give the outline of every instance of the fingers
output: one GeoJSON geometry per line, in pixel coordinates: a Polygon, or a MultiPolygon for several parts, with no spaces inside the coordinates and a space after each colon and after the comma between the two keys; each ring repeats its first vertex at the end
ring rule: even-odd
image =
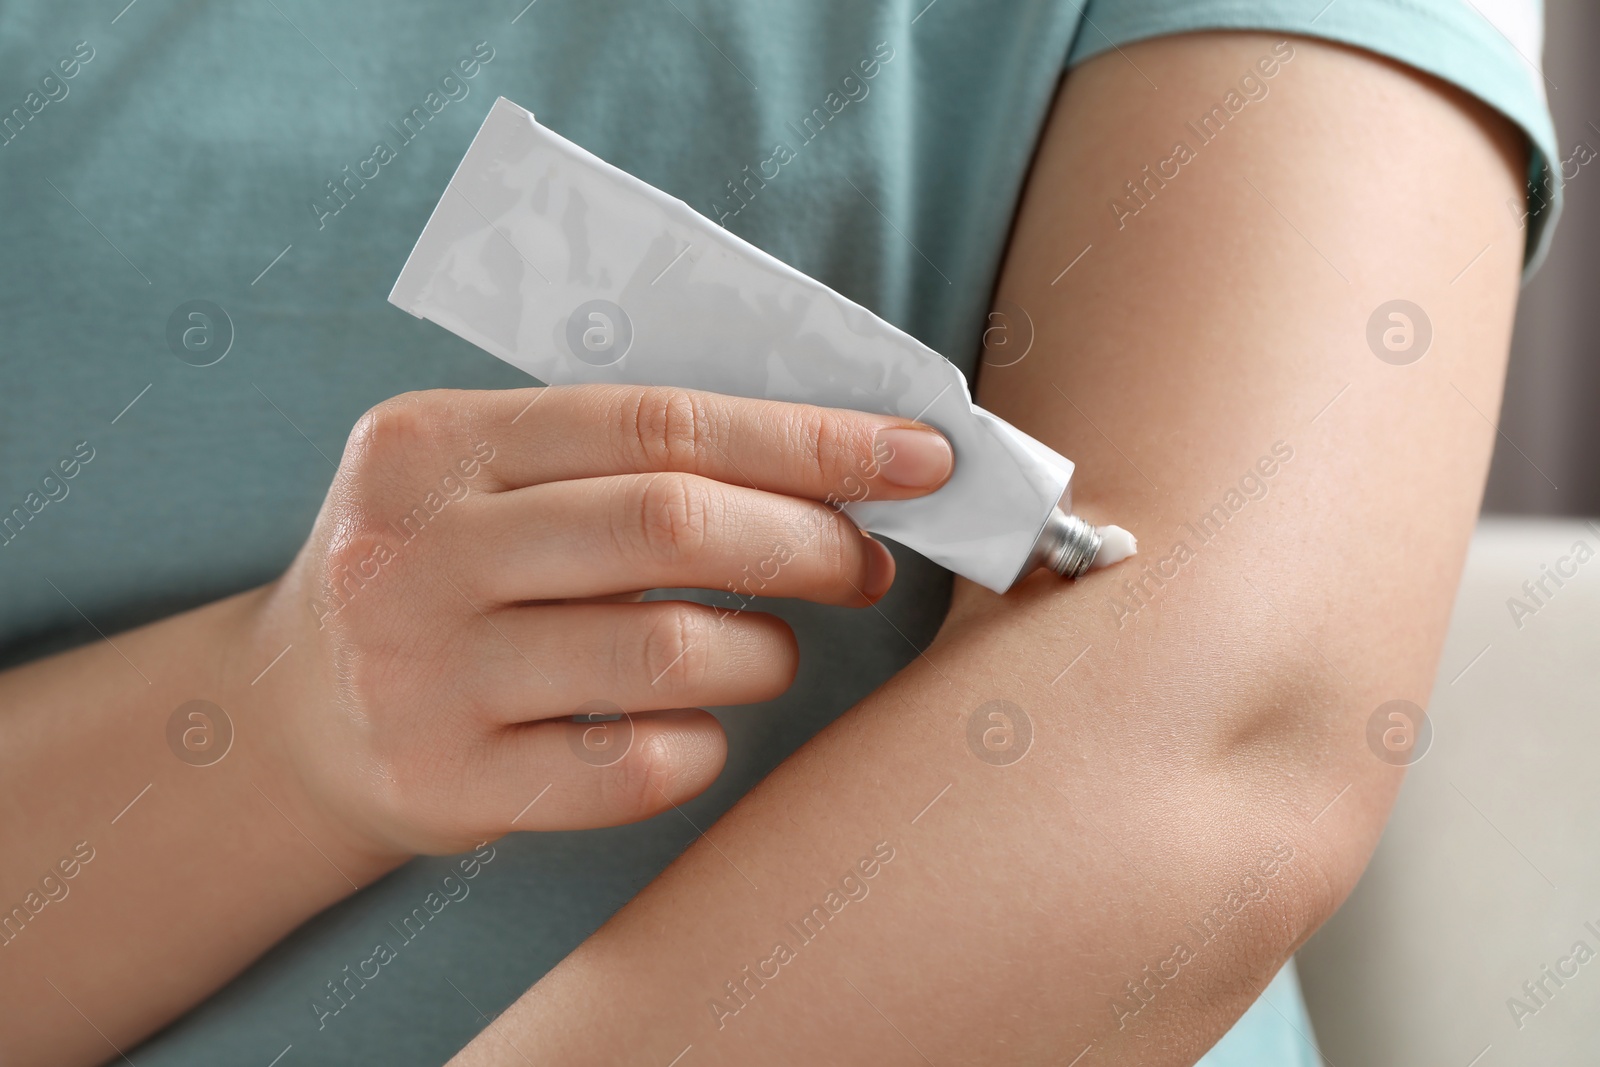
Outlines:
{"type": "Polygon", "coordinates": [[[513,831],[582,829],[623,824],[647,818],[695,797],[714,781],[726,758],[726,739],[719,723],[710,714],[695,708],[628,715],[604,724],[551,721],[509,726],[481,751],[477,764],[463,776],[464,792],[459,801],[468,817],[487,837],[513,831]]]}
{"type": "Polygon", "coordinates": [[[469,579],[479,595],[502,602],[604,596],[645,588],[702,588],[729,591],[741,597],[766,596],[798,597],[826,604],[861,606],[882,597],[894,579],[894,558],[882,544],[862,535],[848,519],[823,503],[733,486],[695,475],[651,474],[559,482],[494,495],[479,501],[466,522],[476,545],[469,579]]]}
{"type": "Polygon", "coordinates": [[[488,470],[502,488],[515,488],[555,481],[663,471],[695,474],[727,483],[833,503],[862,499],[899,499],[923,495],[945,483],[953,468],[953,453],[944,437],[925,425],[899,417],[661,387],[588,385],[488,393],[412,393],[379,406],[391,422],[416,421],[409,408],[431,405],[439,433],[458,439],[463,448],[487,442],[495,457],[488,470]]]}
{"type": "Polygon", "coordinates": [[[461,672],[460,695],[487,728],[460,773],[451,820],[489,837],[516,830],[561,830],[617,825],[649,817],[701,793],[719,774],[725,758],[725,737],[714,716],[690,706],[743,704],[773,699],[791,685],[799,658],[793,635],[781,620],[760,614],[726,614],[696,603],[663,601],[638,604],[587,603],[514,608],[483,619],[465,643],[473,649],[473,669],[461,672]],[[602,720],[574,722],[572,716],[586,712],[602,720]]]}
{"type": "Polygon", "coordinates": [[[903,418],[660,388],[576,386],[534,390],[415,393],[386,401],[363,417],[351,435],[317,533],[321,571],[307,580],[335,606],[316,612],[319,626],[335,616],[340,637],[351,648],[426,650],[436,655],[368,655],[363,705],[389,729],[380,740],[408,785],[381,815],[397,840],[449,840],[475,824],[485,833],[611,825],[647,817],[703,791],[721,769],[726,743],[716,719],[695,707],[768,701],[789,686],[797,663],[793,637],[778,620],[683,604],[626,604],[642,589],[694,587],[860,607],[884,595],[894,578],[894,557],[839,513],[844,502],[915,497],[937,489],[954,469],[950,445],[937,431],[903,418]],[[628,713],[608,724],[557,719],[596,699],[628,713]],[[432,678],[451,693],[431,719],[414,696],[432,678]],[[456,724],[465,746],[447,754],[423,718],[456,724]],[[463,648],[471,658],[459,671],[440,672],[439,662],[463,648]]]}
{"type": "Polygon", "coordinates": [[[776,617],[758,613],[732,613],[685,601],[657,601],[643,604],[579,604],[517,608],[478,623],[479,632],[469,642],[476,664],[464,693],[481,713],[499,725],[571,714],[586,704],[601,700],[614,710],[631,713],[691,706],[712,707],[755,703],[775,699],[791,685],[798,665],[798,647],[788,626],[776,617]]]}

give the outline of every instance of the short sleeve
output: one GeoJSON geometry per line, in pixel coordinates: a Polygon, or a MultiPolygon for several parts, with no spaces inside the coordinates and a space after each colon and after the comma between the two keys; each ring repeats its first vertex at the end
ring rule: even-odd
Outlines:
{"type": "Polygon", "coordinates": [[[1544,32],[1542,0],[1302,0],[1089,0],[1067,62],[1070,66],[1122,44],[1172,33],[1224,29],[1274,31],[1340,42],[1386,56],[1462,88],[1508,117],[1522,129],[1530,144],[1524,281],[1543,260],[1561,205],[1561,182],[1556,168],[1559,156],[1540,63],[1544,32]]]}

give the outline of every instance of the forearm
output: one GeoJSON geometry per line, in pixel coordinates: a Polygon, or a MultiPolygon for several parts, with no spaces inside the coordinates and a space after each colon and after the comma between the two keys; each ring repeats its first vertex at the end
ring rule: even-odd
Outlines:
{"type": "Polygon", "coordinates": [[[1106,212],[1111,198],[1275,44],[1271,37],[1223,35],[1150,42],[1124,50],[1162,88],[1158,97],[1120,55],[1090,62],[1070,79],[1029,184],[999,296],[1028,310],[1038,334],[1022,363],[984,371],[983,402],[1080,462],[1076,510],[1140,533],[1142,557],[1067,587],[1039,575],[1004,600],[964,585],[940,640],[902,674],[784,765],[667,873],[469,1047],[462,1063],[521,1062],[507,1041],[549,1063],[615,1063],[624,1053],[670,1060],[692,1043],[694,1063],[1065,1063],[1092,1044],[1101,1063],[1193,1063],[1360,875],[1400,776],[1366,747],[1367,719],[1387,699],[1425,703],[1487,463],[1522,241],[1503,204],[1517,193],[1521,149],[1507,127],[1464,99],[1365,55],[1298,40],[1266,103],[1245,115],[1130,223],[1106,212]],[[1436,336],[1433,356],[1399,370],[1366,347],[1371,309],[1400,294],[1426,305],[1436,336]],[[966,738],[972,713],[991,700],[1010,700],[1030,716],[1035,740],[1025,760],[1002,767],[975,758],[966,738]],[[792,926],[882,840],[897,856],[805,947],[792,926]],[[781,942],[795,958],[759,978],[781,942]],[[1441,144],[1456,164],[1436,168],[1441,144]]]}
{"type": "Polygon", "coordinates": [[[0,675],[0,800],[6,813],[0,830],[0,1058],[21,1063],[84,1064],[105,1061],[194,1004],[303,920],[381,873],[340,847],[286,781],[265,721],[275,714],[270,673],[251,684],[282,647],[254,628],[251,604],[266,594],[260,589],[0,675]],[[179,707],[200,698],[224,708],[233,733],[231,747],[214,748],[229,730],[217,716],[183,721],[170,743],[169,722],[179,707]]]}
{"type": "MultiPolygon", "coordinates": [[[[955,625],[913,665],[778,770],[680,862],[494,1025],[459,1062],[516,1063],[509,1041],[541,1063],[603,1064],[641,1057],[667,1062],[692,1043],[695,1063],[921,1063],[913,1047],[940,1064],[1065,1062],[1087,1044],[1129,1039],[1189,1043],[1197,1052],[1242,1011],[1329,901],[1307,822],[1323,801],[1320,776],[1285,789],[1257,779],[1221,737],[1220,724],[1259,721],[1254,684],[1196,694],[1171,662],[1134,643],[1098,646],[1052,688],[1051,679],[1104,629],[1090,605],[1058,586],[1017,597],[1004,628],[955,625]],[[1029,709],[1035,738],[1026,757],[1009,767],[982,762],[968,746],[968,719],[982,705],[999,698],[1029,709]],[[1168,958],[1176,941],[1191,941],[1196,956],[1122,1035],[1110,1005],[1118,997],[1138,1008],[1123,983],[1168,958]],[[1268,890],[1204,947],[1184,927],[1254,883],[1268,890]],[[1293,849],[1268,879],[1254,873],[1276,846],[1293,849]],[[605,1002],[604,1025],[585,1024],[605,1002]]],[[[1292,652],[1273,663],[1270,642],[1260,658],[1284,689],[1314,676],[1292,652]]]]}

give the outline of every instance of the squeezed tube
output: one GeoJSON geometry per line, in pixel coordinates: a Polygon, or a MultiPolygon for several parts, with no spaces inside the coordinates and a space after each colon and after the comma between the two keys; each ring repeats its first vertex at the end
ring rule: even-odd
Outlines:
{"type": "Polygon", "coordinates": [[[1073,462],[973,403],[964,376],[949,360],[867,310],[708,220],[684,203],[596,157],[537,123],[530,112],[501,97],[490,111],[414,248],[388,299],[400,308],[434,322],[550,385],[581,383],[665,385],[898,415],[933,425],[950,439],[957,462],[948,484],[922,498],[894,501],[872,500],[865,473],[838,503],[859,527],[899,542],[950,569],[1001,594],[1039,565],[1073,578],[1094,566],[1112,529],[1130,555],[1132,538],[1113,526],[1097,529],[1069,515],[1073,462]]]}

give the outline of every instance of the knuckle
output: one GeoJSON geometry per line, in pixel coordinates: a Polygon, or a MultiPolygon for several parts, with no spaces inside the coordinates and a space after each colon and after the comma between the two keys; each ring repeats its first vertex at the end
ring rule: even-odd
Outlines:
{"type": "Polygon", "coordinates": [[[676,694],[691,692],[698,688],[708,676],[710,660],[709,636],[698,612],[682,607],[673,607],[659,612],[645,635],[641,660],[651,685],[676,694]]]}
{"type": "Polygon", "coordinates": [[[687,390],[668,388],[646,388],[636,395],[631,414],[631,439],[635,442],[641,459],[648,469],[695,471],[707,450],[714,447],[717,428],[715,418],[704,396],[687,390]]]}
{"type": "Polygon", "coordinates": [[[717,666],[730,675],[736,675],[751,686],[747,703],[777,699],[793,685],[799,669],[799,646],[793,631],[785,621],[773,615],[757,613],[739,617],[728,624],[727,644],[717,666]]]}
{"type": "Polygon", "coordinates": [[[609,769],[612,773],[605,777],[605,803],[607,807],[631,814],[647,814],[663,807],[677,772],[677,752],[673,739],[658,733],[653,733],[643,737],[636,737],[625,756],[609,769]]]}
{"type": "Polygon", "coordinates": [[[387,541],[378,530],[375,522],[357,527],[347,527],[341,536],[328,547],[323,560],[328,583],[337,592],[351,594],[379,576],[383,556],[389,552],[387,541]]]}
{"type": "Polygon", "coordinates": [[[693,558],[708,545],[714,507],[711,493],[694,478],[678,474],[662,474],[639,481],[637,493],[637,525],[644,550],[651,559],[668,564],[679,564],[693,558]]]}
{"type": "Polygon", "coordinates": [[[861,557],[860,532],[851,522],[834,512],[828,511],[815,516],[819,527],[812,541],[813,553],[823,574],[832,577],[837,576],[852,577],[859,570],[861,557]]]}
{"type": "Polygon", "coordinates": [[[783,620],[773,617],[773,627],[776,649],[767,659],[770,667],[774,689],[771,699],[775,699],[790,688],[797,678],[800,664],[800,647],[794,631],[783,620]]]}
{"type": "Polygon", "coordinates": [[[849,470],[848,450],[852,435],[839,416],[822,408],[803,408],[791,422],[790,454],[806,466],[804,474],[825,483],[835,481],[849,470]]]}
{"type": "Polygon", "coordinates": [[[390,611],[396,592],[384,575],[396,572],[398,553],[382,511],[365,492],[331,502],[323,532],[314,535],[320,546],[309,595],[319,630],[336,623],[344,630],[359,629],[368,641],[394,628],[390,611]]]}
{"type": "Polygon", "coordinates": [[[346,465],[357,470],[375,464],[389,466],[435,440],[442,426],[442,413],[432,395],[426,392],[410,392],[385,400],[362,415],[351,432],[346,449],[346,465]]]}

